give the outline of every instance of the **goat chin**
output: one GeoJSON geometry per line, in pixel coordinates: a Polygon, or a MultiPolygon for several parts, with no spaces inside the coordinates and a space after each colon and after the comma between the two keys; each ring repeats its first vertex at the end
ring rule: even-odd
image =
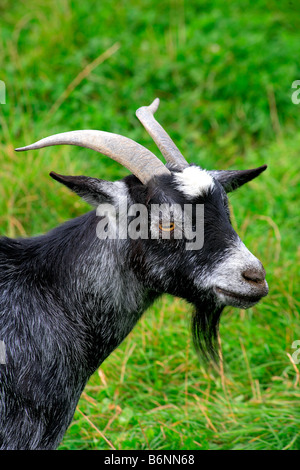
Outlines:
{"type": "Polygon", "coordinates": [[[260,300],[268,294],[268,285],[265,280],[263,284],[260,288],[248,289],[245,293],[243,290],[237,292],[219,287],[216,287],[215,290],[217,296],[221,303],[225,306],[232,306],[238,308],[246,309],[251,307],[258,303],[260,300]]]}

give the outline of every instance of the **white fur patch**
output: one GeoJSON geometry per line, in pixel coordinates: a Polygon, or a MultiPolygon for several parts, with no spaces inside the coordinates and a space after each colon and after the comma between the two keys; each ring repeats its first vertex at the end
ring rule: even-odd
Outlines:
{"type": "MultiPolygon", "coordinates": [[[[219,288],[246,296],[257,295],[258,291],[255,283],[247,282],[243,276],[243,272],[247,269],[253,269],[259,271],[263,268],[261,263],[246,247],[242,241],[238,238],[224,254],[224,258],[212,269],[211,268],[205,273],[202,272],[199,278],[196,277],[194,282],[196,286],[210,288],[219,288]]],[[[265,289],[267,294],[268,285],[265,280],[265,289]]],[[[227,303],[227,305],[234,305],[231,303],[227,303]]],[[[224,299],[222,295],[218,296],[224,299]]],[[[240,306],[239,308],[248,308],[240,306]]]]}
{"type": "Polygon", "coordinates": [[[186,168],[181,172],[175,174],[175,179],[178,185],[178,189],[182,191],[186,196],[192,197],[203,196],[209,190],[213,188],[214,184],[213,178],[207,171],[195,166],[191,166],[186,168]]]}

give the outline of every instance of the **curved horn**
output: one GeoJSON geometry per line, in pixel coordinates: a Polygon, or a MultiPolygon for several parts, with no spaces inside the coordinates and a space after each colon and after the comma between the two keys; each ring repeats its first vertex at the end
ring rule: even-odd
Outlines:
{"type": "Polygon", "coordinates": [[[91,149],[108,156],[122,165],[130,171],[144,184],[148,182],[154,175],[171,174],[165,166],[153,153],[139,144],[128,138],[123,136],[107,132],[95,130],[80,130],[57,134],[43,139],[31,145],[25,147],[14,149],[17,151],[32,150],[54,145],[74,145],[91,149]]]}
{"type": "Polygon", "coordinates": [[[168,163],[176,166],[177,168],[182,169],[186,168],[189,165],[183,156],[170,137],[154,117],[154,113],[157,111],[159,104],[159,100],[157,97],[150,106],[146,106],[139,108],[136,112],[137,117],[150,135],[156,144],[168,163]]]}

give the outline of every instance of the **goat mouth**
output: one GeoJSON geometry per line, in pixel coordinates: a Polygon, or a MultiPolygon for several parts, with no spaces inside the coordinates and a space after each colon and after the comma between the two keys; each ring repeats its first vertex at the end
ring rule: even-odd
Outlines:
{"type": "Polygon", "coordinates": [[[264,295],[246,295],[226,290],[222,288],[218,287],[216,287],[216,292],[221,294],[234,301],[234,303],[242,303],[252,305],[258,302],[263,296],[264,295]]]}

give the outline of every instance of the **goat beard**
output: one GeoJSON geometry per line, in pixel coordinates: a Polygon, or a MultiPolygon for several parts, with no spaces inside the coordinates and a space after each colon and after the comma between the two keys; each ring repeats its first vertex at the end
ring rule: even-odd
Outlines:
{"type": "Polygon", "coordinates": [[[200,359],[204,360],[204,362],[211,362],[218,363],[220,359],[219,328],[220,317],[223,309],[223,306],[217,305],[213,298],[211,298],[204,301],[194,303],[194,311],[192,315],[191,324],[192,336],[195,349],[200,359]]]}

